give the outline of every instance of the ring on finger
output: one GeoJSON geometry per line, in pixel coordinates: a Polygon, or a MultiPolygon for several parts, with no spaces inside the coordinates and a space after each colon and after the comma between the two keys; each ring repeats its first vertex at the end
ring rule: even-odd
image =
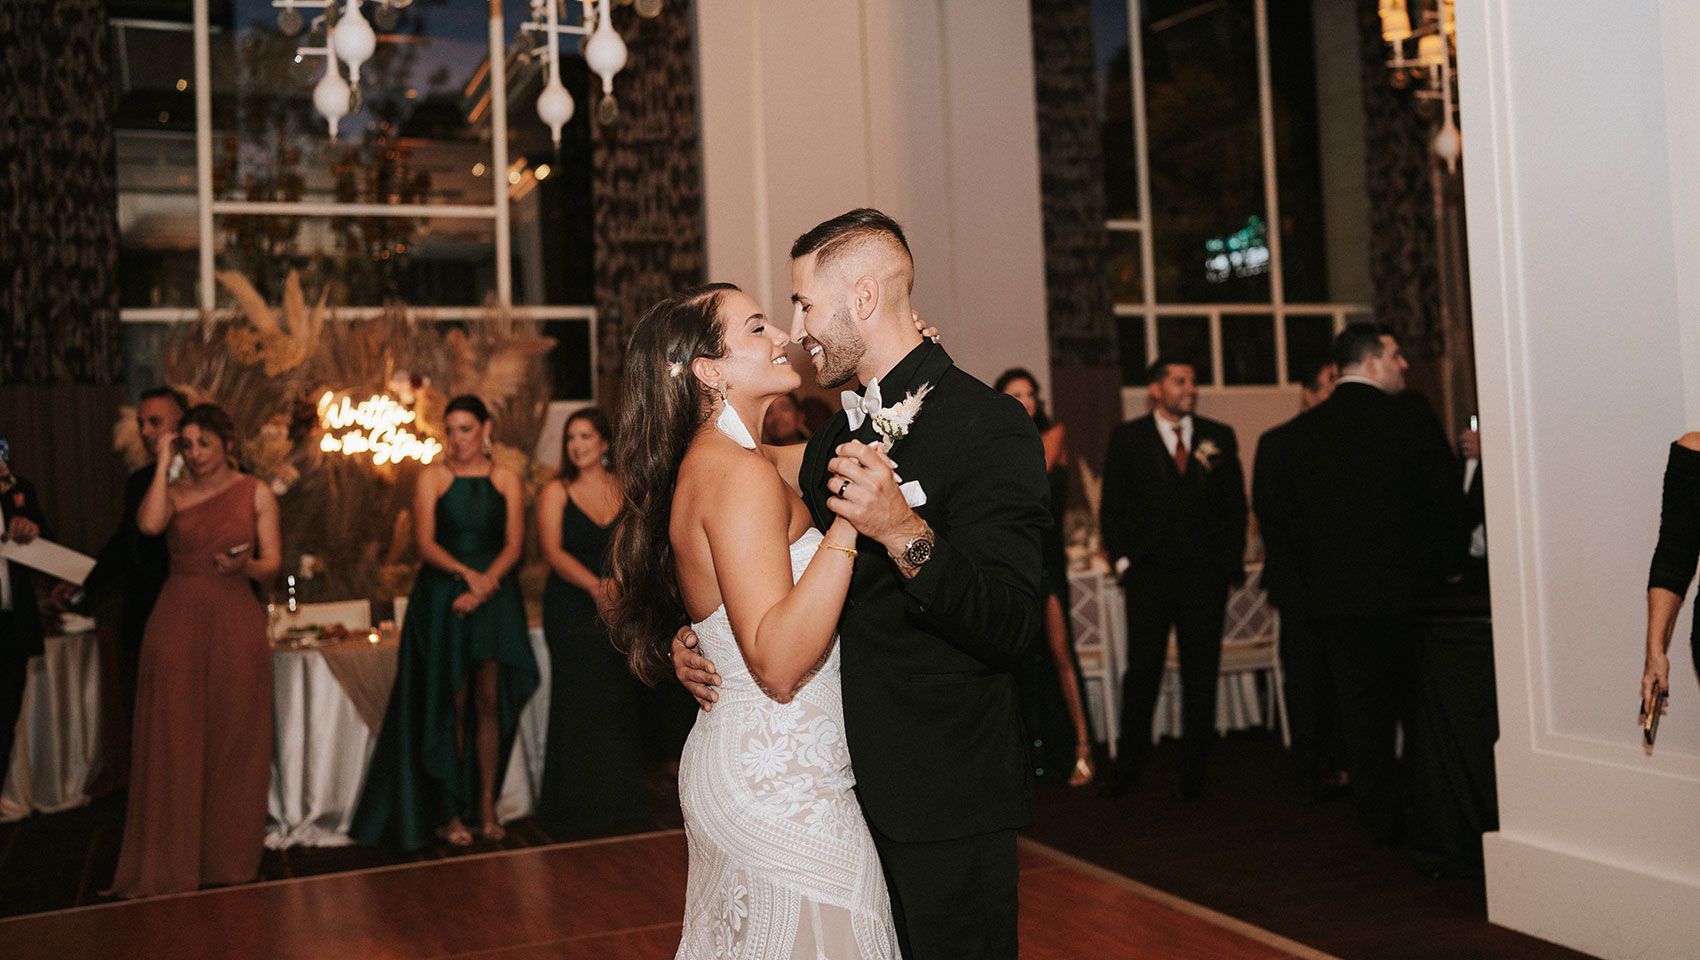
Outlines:
{"type": "Polygon", "coordinates": [[[837,494],[841,497],[845,496],[847,489],[853,482],[852,478],[845,477],[837,494]]]}

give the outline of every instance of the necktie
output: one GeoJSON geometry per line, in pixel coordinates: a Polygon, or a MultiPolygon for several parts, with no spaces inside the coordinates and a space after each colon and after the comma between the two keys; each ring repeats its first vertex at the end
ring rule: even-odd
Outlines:
{"type": "Polygon", "coordinates": [[[1174,452],[1174,460],[1177,469],[1183,476],[1187,471],[1189,456],[1184,436],[1178,423],[1175,428],[1176,442],[1174,452]]]}

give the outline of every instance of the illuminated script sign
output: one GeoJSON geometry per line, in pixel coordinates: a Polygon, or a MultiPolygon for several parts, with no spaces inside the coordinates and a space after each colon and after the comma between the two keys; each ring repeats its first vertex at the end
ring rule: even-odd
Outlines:
{"type": "Polygon", "coordinates": [[[416,421],[417,414],[386,396],[377,395],[354,405],[346,395],[339,399],[332,391],[327,391],[318,402],[317,410],[323,435],[319,448],[326,452],[339,452],[346,456],[369,454],[376,465],[410,459],[429,464],[444,447],[436,440],[419,436],[404,427],[416,421]]]}

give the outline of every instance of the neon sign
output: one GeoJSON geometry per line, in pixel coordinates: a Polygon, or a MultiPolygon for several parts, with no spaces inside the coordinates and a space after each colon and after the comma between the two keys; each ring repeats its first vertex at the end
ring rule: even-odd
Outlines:
{"type": "Polygon", "coordinates": [[[388,396],[376,395],[355,405],[346,395],[339,399],[333,391],[325,391],[317,406],[320,425],[324,432],[319,447],[324,452],[339,452],[346,456],[369,454],[375,466],[410,459],[428,464],[444,449],[436,439],[420,437],[404,427],[416,421],[417,415],[388,396]]]}

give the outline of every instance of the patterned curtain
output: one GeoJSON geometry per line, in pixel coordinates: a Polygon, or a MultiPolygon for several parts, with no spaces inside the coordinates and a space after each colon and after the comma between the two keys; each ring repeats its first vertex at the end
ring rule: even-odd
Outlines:
{"type": "Polygon", "coordinates": [[[703,281],[706,262],[694,41],[695,5],[687,0],[669,0],[655,19],[639,18],[628,6],[613,9],[614,24],[629,45],[628,65],[616,76],[614,89],[620,115],[613,124],[592,123],[595,296],[598,317],[599,394],[606,406],[618,405],[617,386],[629,334],[648,307],[671,293],[703,281]]]}
{"type": "Polygon", "coordinates": [[[102,0],[5,0],[0,6],[0,161],[0,334],[0,384],[109,384],[122,381],[122,339],[118,318],[116,187],[114,123],[115,104],[106,16],[102,0]]]}
{"type": "Polygon", "coordinates": [[[1049,340],[1052,367],[1050,408],[1057,419],[1069,424],[1070,444],[1075,455],[1100,469],[1108,437],[1120,417],[1120,373],[1117,336],[1106,267],[1105,172],[1093,50],[1090,0],[1031,0],[1049,340]]]}
{"type": "Polygon", "coordinates": [[[1446,351],[1441,317],[1434,189],[1428,143],[1432,134],[1430,117],[1420,110],[1411,93],[1391,87],[1387,65],[1388,47],[1382,39],[1379,16],[1375,4],[1360,5],[1360,53],[1366,141],[1367,187],[1370,203],[1370,265],[1375,319],[1395,329],[1407,354],[1416,359],[1438,358],[1446,351]]]}

